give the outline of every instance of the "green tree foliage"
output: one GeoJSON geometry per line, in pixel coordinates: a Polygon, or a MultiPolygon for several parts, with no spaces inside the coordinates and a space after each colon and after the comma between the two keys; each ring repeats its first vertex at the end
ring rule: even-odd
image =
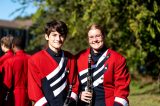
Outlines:
{"type": "Polygon", "coordinates": [[[88,47],[87,40],[87,28],[90,24],[94,23],[98,23],[104,27],[106,35],[105,41],[107,46],[119,52],[124,55],[127,59],[129,69],[132,73],[135,71],[139,71],[142,73],[149,74],[153,76],[157,76],[159,72],[160,68],[160,64],[159,60],[160,56],[160,18],[159,20],[160,14],[160,4],[159,0],[37,0],[33,2],[39,8],[36,13],[33,17],[35,23],[32,28],[32,32],[33,36],[29,46],[27,50],[35,50],[37,47],[41,49],[45,42],[43,40],[44,30],[43,32],[44,23],[52,19],[59,19],[66,22],[69,28],[69,33],[64,46],[64,49],[68,50],[75,54],[84,49],[88,47]]]}

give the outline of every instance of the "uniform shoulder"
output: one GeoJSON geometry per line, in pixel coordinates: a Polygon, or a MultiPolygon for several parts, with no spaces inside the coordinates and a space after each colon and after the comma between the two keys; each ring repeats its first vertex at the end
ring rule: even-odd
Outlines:
{"type": "Polygon", "coordinates": [[[13,62],[15,58],[15,56],[13,56],[7,59],[6,58],[3,64],[7,64],[13,62]]]}
{"type": "Polygon", "coordinates": [[[76,55],[75,57],[78,58],[85,55],[86,54],[88,54],[89,50],[90,49],[85,49],[81,51],[77,54],[76,55]]]}
{"type": "Polygon", "coordinates": [[[37,59],[41,57],[43,53],[44,55],[45,51],[46,50],[43,50],[39,51],[30,56],[30,59],[37,59]]]}
{"type": "Polygon", "coordinates": [[[111,57],[120,58],[124,58],[125,60],[125,57],[118,52],[114,50],[110,49],[108,49],[108,53],[109,53],[113,56],[111,57]]]}
{"type": "Polygon", "coordinates": [[[65,56],[69,58],[74,58],[75,57],[71,52],[64,50],[63,51],[65,56]]]}

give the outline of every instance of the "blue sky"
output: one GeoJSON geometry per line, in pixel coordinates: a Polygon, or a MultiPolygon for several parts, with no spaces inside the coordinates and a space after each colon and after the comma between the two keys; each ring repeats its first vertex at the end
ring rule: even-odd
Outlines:
{"type": "Polygon", "coordinates": [[[0,20],[13,20],[15,17],[20,16],[24,16],[29,15],[33,13],[35,13],[36,9],[36,7],[31,4],[30,4],[23,14],[22,15],[20,11],[15,13],[12,15],[10,14],[13,12],[17,9],[21,7],[21,5],[20,4],[16,2],[17,3],[11,2],[13,1],[17,1],[15,0],[0,0],[0,20]]]}

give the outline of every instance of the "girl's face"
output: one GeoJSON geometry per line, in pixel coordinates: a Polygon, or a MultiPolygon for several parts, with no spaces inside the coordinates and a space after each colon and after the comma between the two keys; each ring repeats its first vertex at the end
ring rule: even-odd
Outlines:
{"type": "Polygon", "coordinates": [[[102,48],[104,44],[104,36],[103,36],[101,31],[98,29],[91,29],[90,31],[89,29],[88,36],[88,41],[90,46],[96,54],[97,52],[98,54],[98,50],[102,48]]]}

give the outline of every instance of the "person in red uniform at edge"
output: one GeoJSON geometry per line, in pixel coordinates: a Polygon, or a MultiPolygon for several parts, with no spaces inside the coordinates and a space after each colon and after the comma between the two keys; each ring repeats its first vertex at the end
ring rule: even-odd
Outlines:
{"type": "MultiPolygon", "coordinates": [[[[28,67],[28,59],[31,56],[24,52],[25,44],[23,37],[19,36],[17,36],[13,38],[12,45],[12,50],[14,51],[15,55],[11,58],[7,60],[4,64],[2,68],[3,76],[3,88],[5,91],[6,89],[8,93],[9,91],[9,95],[5,95],[7,99],[7,96],[11,95],[10,99],[12,98],[12,100],[12,102],[9,102],[11,100],[7,100],[5,99],[7,106],[30,106],[32,105],[31,102],[28,97],[28,91],[27,86],[28,79],[27,75],[28,67]]],[[[5,106],[4,104],[3,106],[5,106]]]]}
{"type": "Polygon", "coordinates": [[[90,102],[92,99],[92,106],[128,106],[128,101],[127,97],[129,94],[130,75],[126,67],[126,61],[124,57],[118,53],[106,47],[104,43],[105,36],[104,33],[100,25],[94,24],[90,26],[88,33],[88,40],[90,47],[87,49],[82,51],[78,54],[77,55],[77,62],[78,76],[80,84],[80,95],[79,93],[80,103],[77,105],[83,105],[90,102]],[[88,57],[90,53],[91,55],[91,71],[92,83],[92,87],[93,93],[91,93],[86,90],[87,82],[88,62],[88,57]]]}
{"type": "MultiPolygon", "coordinates": [[[[14,56],[13,51],[11,49],[13,37],[12,35],[7,35],[3,37],[2,37],[0,41],[1,47],[1,49],[5,54],[0,57],[0,86],[2,86],[2,72],[1,74],[2,69],[1,68],[4,62],[8,59],[14,56]]],[[[0,106],[2,106],[2,102],[3,100],[2,95],[3,97],[3,93],[1,89],[3,87],[0,87],[0,106]]]]}
{"type": "Polygon", "coordinates": [[[47,48],[36,53],[29,59],[28,66],[28,88],[29,98],[34,102],[34,106],[63,106],[67,96],[68,90],[68,85],[73,85],[71,95],[70,94],[71,104],[69,105],[74,105],[77,99],[78,90],[79,89],[74,86],[78,85],[75,83],[77,82],[74,74],[75,66],[75,58],[68,52],[61,49],[62,46],[65,40],[67,35],[68,29],[65,23],[61,21],[55,20],[49,21],[51,22],[46,23],[45,30],[45,39],[47,40],[48,46],[47,48]]]}
{"type": "MultiPolygon", "coordinates": [[[[11,51],[13,37],[12,35],[7,35],[3,37],[2,37],[0,41],[1,46],[1,50],[5,53],[4,55],[0,57],[0,68],[4,62],[9,58],[13,56],[14,56],[12,49],[11,51]]],[[[0,70],[1,72],[1,67],[0,70]]]]}

